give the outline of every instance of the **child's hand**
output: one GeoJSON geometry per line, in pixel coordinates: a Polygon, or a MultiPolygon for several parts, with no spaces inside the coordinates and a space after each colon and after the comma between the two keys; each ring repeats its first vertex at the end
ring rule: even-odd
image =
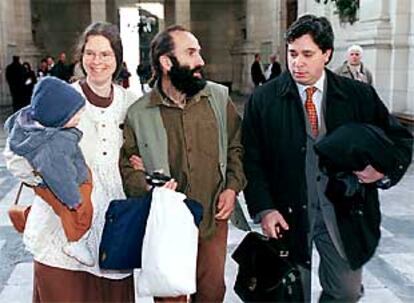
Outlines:
{"type": "Polygon", "coordinates": [[[132,155],[129,159],[130,163],[134,170],[146,171],[145,170],[144,165],[142,160],[139,156],[135,155],[132,155]]]}

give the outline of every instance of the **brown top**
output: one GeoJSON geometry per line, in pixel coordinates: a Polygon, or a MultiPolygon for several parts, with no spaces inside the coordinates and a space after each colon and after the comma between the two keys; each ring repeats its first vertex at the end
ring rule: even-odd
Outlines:
{"type": "Polygon", "coordinates": [[[111,89],[110,96],[108,97],[102,97],[98,95],[94,92],[93,91],[87,83],[86,80],[81,80],[80,83],[81,88],[87,99],[90,103],[98,107],[106,108],[107,107],[112,103],[114,95],[113,90],[113,85],[111,85],[111,89]]]}
{"type": "MultiPolygon", "coordinates": [[[[209,104],[207,93],[203,91],[187,101],[183,109],[179,107],[164,96],[155,88],[150,94],[150,106],[160,106],[160,111],[167,135],[168,141],[168,155],[171,176],[178,182],[177,191],[185,193],[188,197],[201,202],[204,208],[204,216],[200,229],[201,235],[208,235],[214,228],[214,218],[215,204],[222,189],[232,189],[239,193],[244,187],[246,182],[242,167],[242,146],[240,142],[241,130],[241,121],[231,100],[229,100],[227,108],[228,143],[228,160],[226,178],[226,184],[222,184],[219,165],[219,139],[218,128],[215,115],[209,104]]],[[[128,159],[133,152],[138,153],[135,135],[130,127],[125,122],[124,133],[124,145],[121,151],[121,173],[123,164],[128,166],[128,159]],[[132,150],[126,150],[132,146],[136,147],[132,150]]],[[[135,177],[134,186],[128,186],[125,174],[123,172],[124,186],[128,195],[142,194],[145,190],[142,178],[139,183],[135,177]],[[128,192],[129,187],[134,192],[128,192]]]]}

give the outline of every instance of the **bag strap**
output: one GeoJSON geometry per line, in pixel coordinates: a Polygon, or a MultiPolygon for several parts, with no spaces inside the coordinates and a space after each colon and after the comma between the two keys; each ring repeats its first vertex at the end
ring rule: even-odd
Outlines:
{"type": "MultiPolygon", "coordinates": [[[[16,196],[14,203],[14,205],[17,205],[19,201],[23,187],[24,186],[26,186],[31,188],[34,186],[27,184],[29,183],[21,182],[17,193],[16,196]]],[[[33,171],[33,174],[36,178],[36,176],[40,176],[41,177],[40,173],[36,171],[33,171]]]]}
{"type": "Polygon", "coordinates": [[[17,205],[19,201],[20,197],[24,184],[25,183],[21,182],[14,202],[14,205],[17,205]]]}

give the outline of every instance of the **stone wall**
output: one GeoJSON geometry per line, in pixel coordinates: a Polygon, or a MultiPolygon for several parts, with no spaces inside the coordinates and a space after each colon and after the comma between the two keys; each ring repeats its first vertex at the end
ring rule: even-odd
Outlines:
{"type": "Polygon", "coordinates": [[[263,69],[268,63],[268,58],[271,53],[277,52],[281,52],[279,40],[281,31],[275,29],[279,28],[280,22],[281,5],[279,1],[246,0],[243,4],[239,4],[238,14],[236,15],[238,22],[238,34],[232,48],[232,57],[233,69],[232,78],[234,89],[244,94],[248,94],[252,91],[254,86],[251,79],[250,67],[254,60],[254,53],[260,53],[262,57],[263,69]],[[240,30],[243,33],[240,35],[240,30]]]}
{"type": "Polygon", "coordinates": [[[335,8],[330,5],[315,4],[312,0],[307,0],[303,6],[301,12],[309,11],[318,15],[326,15],[332,22],[335,34],[335,51],[333,59],[328,67],[335,68],[345,60],[347,48],[353,44],[359,44],[364,48],[363,61],[372,72],[374,77],[374,86],[391,112],[414,114],[414,103],[410,97],[414,91],[414,38],[414,2],[409,0],[365,0],[360,2],[359,19],[355,24],[340,24],[338,18],[334,13],[335,8]]]}
{"type": "Polygon", "coordinates": [[[1,1],[0,6],[0,107],[12,105],[7,82],[5,78],[5,73],[7,65],[10,64],[14,55],[20,56],[21,62],[28,61],[33,67],[39,57],[39,53],[33,42],[31,22],[31,9],[30,0],[17,0],[13,1],[1,1]]]}
{"type": "MultiPolygon", "coordinates": [[[[334,68],[343,63],[347,46],[357,43],[364,48],[364,61],[374,74],[374,84],[383,100],[392,111],[399,112],[414,113],[414,103],[411,96],[414,92],[414,0],[368,0],[360,1],[359,20],[354,25],[340,24],[332,4],[327,5],[319,4],[312,0],[297,1],[293,0],[272,1],[268,0],[140,0],[140,2],[165,2],[165,25],[184,22],[199,38],[202,48],[202,53],[207,63],[206,71],[209,78],[221,82],[232,82],[233,89],[245,93],[251,92],[252,86],[250,74],[250,67],[255,52],[262,53],[262,60],[266,65],[270,52],[279,52],[283,67],[285,57],[283,36],[286,30],[288,16],[287,7],[293,3],[297,3],[298,15],[309,13],[327,16],[332,22],[336,36],[334,57],[329,67],[334,68]]],[[[9,103],[7,86],[4,77],[5,66],[10,63],[12,54],[22,52],[26,60],[34,60],[35,56],[50,54],[55,56],[63,50],[71,55],[76,39],[91,21],[104,18],[108,21],[119,24],[118,8],[122,6],[136,6],[138,0],[16,0],[14,1],[0,1],[0,105],[9,103]],[[30,46],[31,35],[30,20],[32,23],[34,46],[30,46]]]]}
{"type": "Polygon", "coordinates": [[[191,30],[198,38],[202,48],[202,55],[206,62],[206,66],[205,70],[209,79],[220,82],[232,82],[232,61],[231,50],[236,39],[239,34],[237,24],[238,13],[241,7],[241,1],[221,1],[217,0],[211,1],[192,0],[191,3],[191,30]]]}
{"type": "MultiPolygon", "coordinates": [[[[91,21],[91,3],[87,0],[58,0],[52,1],[36,0],[32,0],[33,28],[35,32],[35,44],[39,47],[43,49],[43,53],[57,57],[59,53],[63,51],[67,53],[67,61],[71,60],[72,54],[78,38],[86,27],[91,21]]],[[[98,13],[95,6],[96,15],[98,13]]]]}
{"type": "Polygon", "coordinates": [[[0,110],[5,110],[1,108],[1,106],[7,105],[11,103],[8,87],[6,82],[5,75],[6,66],[11,62],[11,58],[14,52],[15,48],[15,42],[12,38],[13,36],[13,32],[14,24],[12,24],[12,16],[14,16],[14,2],[8,1],[0,1],[0,105],[0,110]]]}

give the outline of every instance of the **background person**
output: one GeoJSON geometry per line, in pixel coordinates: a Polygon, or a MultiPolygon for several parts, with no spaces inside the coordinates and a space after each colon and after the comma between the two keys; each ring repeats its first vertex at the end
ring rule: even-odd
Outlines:
{"type": "Polygon", "coordinates": [[[150,78],[151,78],[151,67],[142,63],[140,63],[137,67],[136,72],[139,78],[141,89],[142,93],[146,93],[145,86],[150,78]]]}
{"type": "Polygon", "coordinates": [[[117,79],[118,84],[122,86],[122,87],[126,89],[129,88],[130,84],[129,78],[131,77],[131,73],[129,71],[125,62],[123,62],[121,71],[120,72],[117,79]]]}
{"type": "Polygon", "coordinates": [[[47,58],[46,59],[48,67],[48,73],[51,74],[51,71],[55,64],[54,57],[53,57],[49,55],[45,57],[47,58]]]}
{"type": "Polygon", "coordinates": [[[8,83],[10,92],[12,99],[13,112],[16,112],[27,104],[25,101],[24,87],[25,79],[25,69],[21,63],[19,56],[13,56],[12,63],[7,66],[5,75],[8,83]]]}
{"type": "Polygon", "coordinates": [[[37,71],[37,80],[43,79],[42,78],[50,75],[50,73],[48,69],[48,64],[46,58],[45,58],[40,61],[39,69],[37,71]]]}
{"type": "Polygon", "coordinates": [[[24,79],[24,106],[29,105],[32,95],[34,87],[37,82],[37,78],[34,71],[33,71],[29,62],[25,62],[24,61],[23,66],[25,68],[24,79]]]}
{"type": "Polygon", "coordinates": [[[53,66],[50,71],[51,75],[56,77],[67,82],[68,82],[72,75],[72,69],[70,65],[66,63],[66,53],[62,51],[59,55],[59,58],[57,63],[53,65],[53,66]]]}
{"type": "Polygon", "coordinates": [[[276,54],[272,54],[269,58],[270,63],[265,73],[266,80],[268,81],[280,75],[281,73],[282,72],[280,63],[277,60],[277,56],[276,54]]]}
{"type": "Polygon", "coordinates": [[[255,86],[256,87],[264,83],[266,80],[265,76],[264,76],[262,67],[261,63],[261,59],[260,54],[257,53],[256,52],[254,61],[251,66],[251,74],[252,80],[255,86]]]}
{"type": "Polygon", "coordinates": [[[363,54],[363,50],[361,46],[357,45],[353,45],[348,48],[347,53],[347,60],[339,67],[334,71],[339,75],[349,78],[367,83],[371,85],[373,84],[373,79],[372,74],[368,68],[363,64],[362,60],[363,54]]]}

